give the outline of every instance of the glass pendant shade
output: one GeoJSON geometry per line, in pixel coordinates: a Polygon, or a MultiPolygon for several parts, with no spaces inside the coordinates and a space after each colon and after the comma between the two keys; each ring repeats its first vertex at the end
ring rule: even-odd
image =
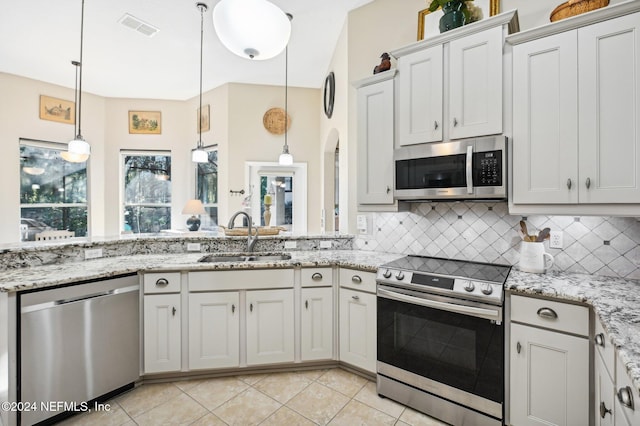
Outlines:
{"type": "Polygon", "coordinates": [[[207,163],[208,161],[208,153],[204,150],[200,148],[198,148],[192,151],[192,162],[199,163],[207,163]]]}
{"type": "Polygon", "coordinates": [[[69,162],[83,162],[87,161],[90,155],[90,146],[82,137],[78,136],[76,138],[68,143],[68,150],[60,153],[61,157],[65,160],[69,162]]]}
{"type": "Polygon", "coordinates": [[[232,52],[241,57],[258,60],[264,60],[272,58],[283,51],[289,40],[291,32],[291,22],[285,13],[272,3],[266,0],[221,0],[213,10],[213,21],[216,32],[223,45],[232,52]]]}
{"type": "Polygon", "coordinates": [[[279,165],[288,166],[292,165],[293,163],[293,156],[289,153],[287,144],[283,148],[283,152],[280,154],[279,159],[279,165]]]}

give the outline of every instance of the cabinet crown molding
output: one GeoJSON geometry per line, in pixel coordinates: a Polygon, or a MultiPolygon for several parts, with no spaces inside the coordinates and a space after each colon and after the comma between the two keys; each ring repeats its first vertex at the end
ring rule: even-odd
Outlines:
{"type": "Polygon", "coordinates": [[[511,45],[516,45],[536,39],[571,30],[625,15],[640,11],[640,1],[631,0],[626,2],[608,6],[589,12],[538,27],[508,36],[505,41],[511,45]]]}
{"type": "Polygon", "coordinates": [[[403,47],[388,52],[396,59],[405,55],[419,51],[434,45],[441,44],[454,40],[498,26],[507,26],[508,34],[517,33],[519,30],[519,24],[517,10],[511,10],[453,30],[448,31],[426,39],[412,43],[403,47]]]}
{"type": "Polygon", "coordinates": [[[359,80],[357,80],[352,82],[351,84],[354,88],[358,89],[369,85],[374,84],[387,80],[391,79],[395,76],[397,72],[397,68],[392,68],[388,70],[359,80]]]}

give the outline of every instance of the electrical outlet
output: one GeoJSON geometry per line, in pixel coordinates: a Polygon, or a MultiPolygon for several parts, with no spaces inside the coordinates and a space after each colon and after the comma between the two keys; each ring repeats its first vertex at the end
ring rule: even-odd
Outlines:
{"type": "Polygon", "coordinates": [[[101,248],[96,248],[98,249],[86,249],[84,252],[84,256],[85,260],[94,259],[103,257],[103,252],[101,248]]]}
{"type": "Polygon", "coordinates": [[[356,223],[359,234],[367,234],[368,232],[368,219],[366,215],[360,214],[361,215],[357,215],[357,223],[356,223]]]}
{"type": "Polygon", "coordinates": [[[294,249],[298,246],[297,245],[296,241],[285,241],[284,244],[284,248],[287,249],[294,249]]]}
{"type": "Polygon", "coordinates": [[[187,246],[187,251],[194,252],[198,252],[201,250],[201,246],[200,243],[188,243],[187,246]]]}
{"type": "Polygon", "coordinates": [[[331,248],[332,246],[332,242],[330,241],[320,241],[320,248],[331,248]]]}
{"type": "Polygon", "coordinates": [[[562,249],[563,247],[563,232],[561,231],[551,231],[550,234],[549,248],[555,248],[562,249]]]}

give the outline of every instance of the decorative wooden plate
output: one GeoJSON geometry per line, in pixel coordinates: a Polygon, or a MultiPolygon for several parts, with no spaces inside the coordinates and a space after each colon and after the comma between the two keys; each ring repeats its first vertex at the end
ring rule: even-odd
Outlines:
{"type": "MultiPolygon", "coordinates": [[[[248,227],[241,227],[230,229],[224,226],[220,226],[224,231],[226,236],[248,236],[248,227]]],[[[281,230],[285,230],[286,228],[277,226],[273,227],[258,227],[258,236],[267,236],[278,235],[281,230]]],[[[252,228],[252,235],[255,235],[256,228],[252,228]]]]}
{"type": "MultiPolygon", "coordinates": [[[[272,108],[266,111],[263,117],[263,124],[266,130],[273,134],[278,135],[282,135],[285,131],[285,111],[281,108],[272,108]]],[[[286,114],[287,118],[287,131],[291,126],[291,119],[290,115],[286,114]]]]}

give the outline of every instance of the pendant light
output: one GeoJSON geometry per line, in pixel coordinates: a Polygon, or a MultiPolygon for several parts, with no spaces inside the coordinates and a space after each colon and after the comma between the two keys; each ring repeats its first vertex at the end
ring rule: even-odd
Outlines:
{"type": "Polygon", "coordinates": [[[288,43],[291,31],[291,24],[285,13],[274,4],[266,0],[221,0],[213,10],[213,21],[216,32],[220,40],[225,47],[235,54],[245,58],[257,60],[264,60],[272,58],[280,53],[288,43]]]}
{"type": "Polygon", "coordinates": [[[82,71],[83,49],[84,8],[84,0],[82,0],[80,38],[80,61],[72,61],[72,63],[76,68],[76,86],[75,90],[77,117],[77,132],[75,138],[69,142],[67,151],[61,152],[61,157],[65,160],[71,162],[79,163],[87,161],[90,155],[90,145],[84,139],[81,133],[81,107],[82,85],[82,71]]]}
{"type": "Polygon", "coordinates": [[[203,14],[208,8],[206,4],[202,3],[197,3],[196,6],[200,12],[201,16],[200,52],[200,70],[199,103],[199,108],[198,127],[199,137],[196,149],[192,151],[192,161],[196,163],[204,163],[208,162],[208,153],[204,150],[202,140],[202,90],[203,46],[203,14]]]}
{"type": "MultiPolygon", "coordinates": [[[[284,144],[282,152],[279,157],[279,164],[285,166],[289,166],[293,164],[293,156],[289,153],[289,149],[287,141],[288,130],[288,43],[285,49],[285,108],[284,121],[285,119],[284,128],[284,144]]],[[[288,19],[292,21],[293,17],[292,14],[287,14],[288,19]]]]}

